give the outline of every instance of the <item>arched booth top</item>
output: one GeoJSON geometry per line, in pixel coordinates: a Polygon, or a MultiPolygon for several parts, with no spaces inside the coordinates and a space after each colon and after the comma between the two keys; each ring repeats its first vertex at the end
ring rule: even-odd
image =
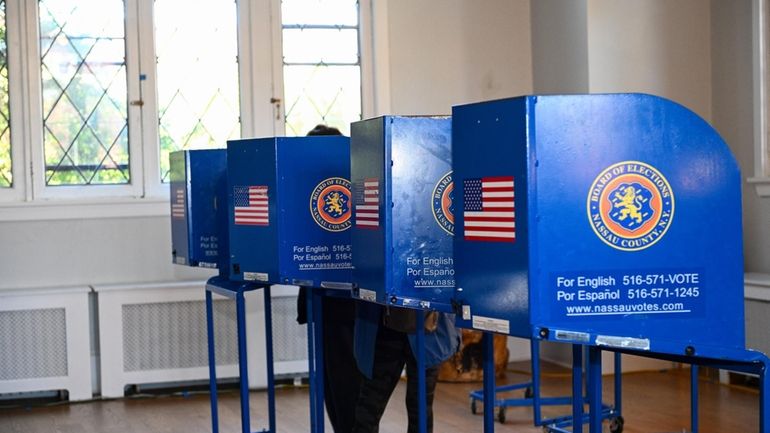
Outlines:
{"type": "Polygon", "coordinates": [[[681,105],[659,97],[641,94],[525,96],[453,107],[453,150],[455,193],[455,222],[454,253],[458,303],[465,326],[520,336],[678,354],[687,350],[708,351],[710,347],[744,348],[743,274],[740,173],[734,157],[718,133],[704,120],[681,105]]]}

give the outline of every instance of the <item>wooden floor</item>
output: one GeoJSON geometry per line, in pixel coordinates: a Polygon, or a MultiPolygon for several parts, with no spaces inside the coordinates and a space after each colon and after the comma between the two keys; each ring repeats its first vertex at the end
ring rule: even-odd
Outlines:
{"type": "MultiPolygon", "coordinates": [[[[43,407],[0,409],[0,432],[5,433],[177,433],[210,433],[209,398],[204,395],[137,398],[43,407]]],[[[689,370],[673,370],[662,372],[647,372],[624,375],[623,405],[626,433],[652,433],[689,431],[689,370]]],[[[745,433],[758,432],[758,392],[719,385],[703,379],[700,384],[701,407],[700,422],[702,433],[745,433]]],[[[434,433],[463,432],[482,432],[482,416],[470,414],[468,392],[480,385],[439,383],[434,410],[436,417],[434,433]]],[[[308,433],[307,389],[291,387],[277,391],[278,431],[282,433],[308,433]]],[[[406,424],[404,401],[405,384],[401,382],[394,394],[381,424],[381,433],[404,433],[406,424]]],[[[220,395],[220,431],[226,433],[239,432],[239,406],[236,392],[228,391],[220,395]]],[[[534,433],[542,430],[532,426],[531,408],[508,408],[506,424],[496,423],[496,431],[534,433]]],[[[543,389],[544,395],[564,395],[569,388],[569,379],[564,370],[547,366],[543,389]]],[[[252,431],[266,428],[264,392],[252,392],[252,431]]],[[[520,382],[529,379],[520,373],[507,372],[506,382],[520,382]]],[[[546,415],[566,414],[567,407],[551,407],[545,409],[546,415]]],[[[605,401],[611,401],[612,391],[611,380],[605,380],[605,401]]],[[[511,367],[527,368],[519,364],[511,367]]]]}

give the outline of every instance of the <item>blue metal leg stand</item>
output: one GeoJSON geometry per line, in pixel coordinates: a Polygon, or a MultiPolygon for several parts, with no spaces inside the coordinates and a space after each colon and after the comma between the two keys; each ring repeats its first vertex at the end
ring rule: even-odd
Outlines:
{"type": "Polygon", "coordinates": [[[421,311],[418,311],[416,323],[416,338],[417,354],[416,359],[417,363],[418,407],[418,428],[419,433],[427,433],[427,406],[426,377],[425,372],[426,368],[425,359],[425,344],[424,321],[424,316],[421,311]]]}
{"type": "MultiPolygon", "coordinates": [[[[602,433],[602,368],[601,351],[598,347],[588,346],[588,382],[587,389],[589,404],[589,433],[602,433]]],[[[579,422],[576,418],[575,425],[579,422]]]]}
{"type": "Polygon", "coordinates": [[[618,416],[622,416],[622,354],[615,351],[614,356],[614,409],[618,416]]]}
{"type": "Polygon", "coordinates": [[[493,341],[493,334],[485,331],[482,336],[483,356],[483,384],[484,398],[483,402],[484,406],[484,424],[483,429],[484,433],[494,433],[494,427],[495,391],[494,350],[493,341]]]}
{"type": "Polygon", "coordinates": [[[315,401],[316,407],[315,411],[317,419],[316,420],[315,432],[320,433],[324,433],[325,426],[324,391],[325,370],[324,369],[324,355],[322,299],[317,290],[309,289],[308,297],[313,297],[313,324],[315,356],[315,401]]]}
{"type": "Polygon", "coordinates": [[[759,372],[760,380],[760,433],[770,433],[770,421],[767,416],[770,415],[770,395],[767,394],[770,392],[770,375],[767,369],[767,365],[763,365],[761,371],[759,372]]]}
{"type": "Polygon", "coordinates": [[[531,367],[532,377],[531,381],[532,385],[532,401],[534,425],[538,426],[542,425],[541,401],[540,390],[540,375],[539,340],[533,339],[530,340],[531,360],[531,367]]]}
{"type": "Polygon", "coordinates": [[[314,342],[315,333],[313,328],[314,324],[313,316],[314,314],[312,288],[306,288],[307,292],[306,300],[307,318],[307,334],[308,356],[308,378],[310,390],[309,391],[309,406],[311,431],[315,432],[317,425],[317,416],[316,412],[317,404],[315,394],[317,389],[316,380],[316,354],[314,342]]]}
{"type": "Polygon", "coordinates": [[[238,292],[236,296],[237,323],[238,331],[238,348],[239,364],[240,386],[241,424],[243,433],[250,433],[249,391],[247,353],[245,317],[245,301],[243,292],[238,292]]]}
{"type": "Polygon", "coordinates": [[[272,327],[271,297],[270,290],[270,286],[266,286],[264,290],[265,335],[266,337],[266,351],[267,373],[268,395],[268,411],[269,433],[276,433],[275,406],[275,386],[274,375],[273,352],[272,327]]]}
{"type": "Polygon", "coordinates": [[[572,356],[573,360],[572,367],[572,409],[573,433],[582,433],[583,429],[583,346],[576,344],[572,344],[572,356]]]}
{"type": "Polygon", "coordinates": [[[691,433],[698,433],[698,401],[699,397],[698,392],[698,366],[693,364],[691,367],[691,433]]]}
{"type": "Polygon", "coordinates": [[[218,411],[217,388],[216,369],[215,348],[214,331],[213,308],[212,294],[208,289],[205,293],[206,319],[207,323],[208,351],[209,373],[210,402],[211,410],[212,433],[218,433],[218,411]]]}

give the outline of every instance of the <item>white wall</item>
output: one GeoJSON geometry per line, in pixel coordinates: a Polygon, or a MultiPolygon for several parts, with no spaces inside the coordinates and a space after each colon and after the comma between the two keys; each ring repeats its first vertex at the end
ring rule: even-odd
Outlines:
{"type": "Polygon", "coordinates": [[[666,97],[686,106],[709,121],[711,116],[711,76],[710,11],[703,0],[650,0],[640,1],[588,0],[588,23],[589,85],[591,93],[620,92],[642,92],[655,94],[666,97]]]}
{"type": "Polygon", "coordinates": [[[588,50],[587,25],[588,25],[586,0],[539,0],[531,3],[533,86],[536,93],[587,93],[589,89],[588,50]]]}
{"type": "Polygon", "coordinates": [[[138,218],[122,218],[4,222],[0,223],[0,237],[3,247],[0,251],[0,290],[5,289],[73,285],[168,281],[180,279],[204,279],[211,275],[211,271],[171,265],[170,221],[168,217],[142,217],[138,218]]]}
{"type": "Polygon", "coordinates": [[[452,105],[529,93],[532,89],[532,68],[528,0],[492,0],[478,1],[456,0],[387,0],[389,54],[389,92],[391,112],[382,114],[424,115],[429,114],[450,114],[452,105]]]}
{"type": "Polygon", "coordinates": [[[675,2],[664,0],[628,1],[606,0],[539,0],[532,3],[533,86],[536,93],[581,93],[644,92],[663,96],[683,104],[708,120],[711,114],[710,10],[703,7],[703,0],[679,0],[675,2]]]}
{"type": "MultiPolygon", "coordinates": [[[[731,148],[741,168],[744,179],[754,175],[754,130],[753,107],[754,90],[752,84],[752,0],[711,0],[712,34],[713,124],[731,148]]],[[[753,186],[743,182],[743,195],[744,249],[746,272],[770,273],[770,198],[759,198],[753,186]]]]}

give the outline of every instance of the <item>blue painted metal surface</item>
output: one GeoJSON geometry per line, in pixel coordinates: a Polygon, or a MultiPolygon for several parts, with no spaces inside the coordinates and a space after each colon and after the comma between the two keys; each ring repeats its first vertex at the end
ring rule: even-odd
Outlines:
{"type": "MultiPolygon", "coordinates": [[[[541,374],[539,340],[533,338],[530,342],[531,368],[532,382],[526,382],[494,387],[494,395],[498,394],[521,390],[525,390],[524,396],[520,398],[494,398],[494,406],[499,408],[498,419],[502,424],[505,418],[505,408],[510,407],[532,406],[533,412],[533,425],[538,426],[543,426],[545,431],[562,432],[571,427],[571,433],[580,433],[587,418],[583,412],[583,406],[587,399],[583,393],[583,345],[572,344],[573,363],[572,368],[572,396],[542,397],[540,390],[541,386],[540,379],[541,374]],[[547,418],[542,418],[542,406],[572,406],[572,415],[563,415],[547,418]],[[574,419],[583,420],[583,423],[573,423],[574,419]]],[[[608,420],[612,423],[622,423],[621,408],[621,376],[622,371],[620,354],[615,352],[614,367],[614,394],[615,398],[613,406],[602,404],[601,414],[603,419],[608,420]]],[[[476,402],[484,399],[485,394],[490,390],[486,388],[470,392],[471,404],[471,411],[476,414],[476,402]]]]}
{"type": "MultiPolygon", "coordinates": [[[[572,388],[573,392],[572,403],[572,420],[578,419],[582,420],[584,415],[583,410],[584,403],[583,394],[583,350],[582,346],[573,343],[572,348],[572,355],[573,359],[572,368],[572,388]]],[[[583,429],[583,425],[581,421],[573,424],[573,433],[582,433],[583,429]]]]}
{"type": "Polygon", "coordinates": [[[387,116],[352,123],[351,154],[351,171],[355,197],[353,243],[354,280],[359,287],[358,296],[366,300],[417,308],[428,308],[452,312],[451,299],[454,289],[454,276],[452,250],[453,216],[453,186],[451,174],[451,119],[446,117],[403,117],[387,116]]]}
{"type": "Polygon", "coordinates": [[[493,338],[493,334],[485,332],[482,336],[483,355],[483,400],[484,404],[483,419],[483,431],[486,433],[494,433],[495,385],[494,350],[493,338]]]}
{"type": "Polygon", "coordinates": [[[589,410],[589,417],[588,421],[590,433],[601,433],[602,429],[602,391],[601,380],[602,368],[601,349],[594,346],[588,346],[587,377],[587,395],[589,410]]]}
{"type": "Polygon", "coordinates": [[[306,286],[337,288],[349,288],[352,259],[349,229],[352,202],[349,185],[349,139],[341,136],[316,136],[312,137],[249,139],[228,141],[228,218],[233,279],[272,283],[287,283],[306,286]]]}
{"type": "Polygon", "coordinates": [[[464,307],[464,326],[525,337],[677,354],[692,353],[720,357],[726,348],[744,348],[741,223],[740,176],[736,162],[719,136],[703,119],[676,103],[647,94],[530,96],[453,107],[453,149],[457,235],[454,243],[458,285],[456,300],[464,307]],[[515,196],[515,241],[466,240],[465,202],[471,203],[469,180],[513,177],[515,196]]]}
{"type": "Polygon", "coordinates": [[[227,272],[229,267],[227,226],[226,191],[227,176],[226,153],[225,148],[211,150],[193,150],[172,152],[170,156],[170,192],[172,247],[172,259],[175,264],[215,268],[219,268],[220,272],[227,272]]]}
{"type": "Polygon", "coordinates": [[[275,408],[275,385],[273,371],[272,324],[270,296],[270,286],[250,282],[239,282],[230,280],[225,276],[219,276],[211,277],[207,282],[205,298],[208,348],[210,401],[212,428],[212,433],[218,433],[219,429],[218,404],[216,376],[215,340],[212,292],[236,300],[236,318],[238,349],[239,387],[241,428],[241,433],[251,433],[250,422],[249,387],[246,327],[245,292],[262,289],[264,296],[265,326],[266,340],[267,382],[268,400],[267,404],[268,420],[268,428],[259,431],[263,433],[276,433],[275,408]]]}
{"type": "Polygon", "coordinates": [[[207,334],[207,349],[209,373],[210,408],[212,428],[212,433],[219,433],[219,428],[218,403],[215,346],[214,320],[213,315],[213,305],[212,292],[206,289],[205,295],[207,334]]]}

